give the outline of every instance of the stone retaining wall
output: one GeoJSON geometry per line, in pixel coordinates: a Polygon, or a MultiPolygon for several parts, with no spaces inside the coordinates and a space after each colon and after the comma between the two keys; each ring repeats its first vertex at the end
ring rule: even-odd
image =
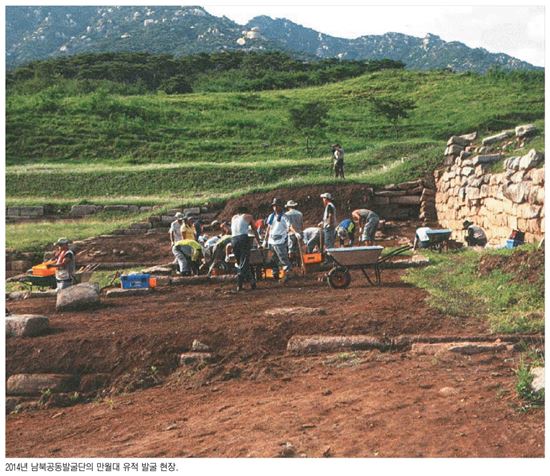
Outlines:
{"type": "MultiPolygon", "coordinates": [[[[500,141],[509,140],[515,134],[513,130],[483,139],[481,146],[476,147],[473,143],[476,135],[450,137],[446,151],[446,166],[434,173],[436,188],[435,204],[440,225],[453,230],[453,238],[462,240],[464,235],[462,228],[463,221],[467,219],[482,227],[486,233],[490,244],[503,245],[514,229],[524,231],[526,242],[539,242],[544,236],[544,155],[531,148],[525,155],[505,158],[505,148],[494,147],[500,141]]],[[[533,125],[525,125],[515,129],[521,133],[516,138],[515,146],[521,141],[525,141],[525,135],[533,132],[533,125]]]]}

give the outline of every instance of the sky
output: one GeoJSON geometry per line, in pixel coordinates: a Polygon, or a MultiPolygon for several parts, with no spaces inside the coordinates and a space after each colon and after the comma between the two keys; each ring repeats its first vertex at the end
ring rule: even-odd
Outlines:
{"type": "Polygon", "coordinates": [[[335,5],[336,2],[298,0],[291,5],[283,2],[242,1],[212,2],[199,3],[211,14],[218,16],[224,15],[242,25],[255,16],[266,15],[276,18],[286,18],[294,22],[329,35],[346,38],[354,38],[365,35],[398,32],[423,38],[428,32],[439,36],[445,41],[459,41],[472,48],[481,47],[495,53],[505,53],[538,66],[544,66],[545,54],[545,6],[533,6],[503,5],[506,1],[500,1],[501,5],[471,6],[462,6],[455,2],[453,6],[437,5],[411,5],[397,4],[385,6],[366,5],[366,1],[359,3],[352,0],[341,0],[342,5],[335,5]]]}

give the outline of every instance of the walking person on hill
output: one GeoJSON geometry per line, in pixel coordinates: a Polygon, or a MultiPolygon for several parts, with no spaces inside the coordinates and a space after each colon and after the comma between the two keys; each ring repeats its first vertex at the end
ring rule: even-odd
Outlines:
{"type": "Polygon", "coordinates": [[[324,193],[320,195],[324,206],[323,220],[317,225],[322,228],[324,245],[325,249],[334,247],[336,235],[336,227],[337,223],[336,214],[336,208],[333,202],[333,196],[329,193],[324,193]]]}
{"type": "Polygon", "coordinates": [[[238,270],[238,278],[237,291],[241,291],[243,287],[244,282],[250,282],[251,289],[256,289],[256,281],[250,267],[250,253],[253,240],[249,235],[249,229],[251,229],[255,238],[260,246],[260,239],[256,230],[254,218],[246,207],[238,207],[231,221],[231,243],[234,255],[237,260],[238,270]]]}
{"type": "Polygon", "coordinates": [[[340,178],[344,179],[344,150],[340,144],[333,144],[332,147],[333,161],[333,165],[335,176],[335,178],[340,178]]]}

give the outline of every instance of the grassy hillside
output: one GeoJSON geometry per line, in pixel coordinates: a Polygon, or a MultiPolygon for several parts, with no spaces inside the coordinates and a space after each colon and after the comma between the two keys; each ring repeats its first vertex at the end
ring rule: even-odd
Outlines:
{"type": "Polygon", "coordinates": [[[544,113],[544,83],[540,74],[516,73],[485,75],[387,70],[320,87],[252,93],[207,93],[172,96],[161,95],[121,96],[98,91],[88,94],[76,94],[53,87],[35,94],[10,94],[7,98],[6,152],[7,166],[6,191],[8,202],[97,199],[112,200],[116,197],[151,197],[152,202],[167,202],[220,196],[285,184],[318,183],[330,181],[329,143],[341,142],[346,150],[347,175],[351,180],[381,184],[415,177],[434,166],[441,158],[444,141],[449,135],[477,130],[482,133],[516,125],[521,122],[536,121],[542,128],[544,113]],[[328,126],[312,135],[312,156],[305,155],[305,136],[292,126],[287,115],[290,106],[318,99],[330,107],[328,126]],[[397,130],[370,111],[370,97],[388,96],[412,99],[418,105],[397,130]]]}

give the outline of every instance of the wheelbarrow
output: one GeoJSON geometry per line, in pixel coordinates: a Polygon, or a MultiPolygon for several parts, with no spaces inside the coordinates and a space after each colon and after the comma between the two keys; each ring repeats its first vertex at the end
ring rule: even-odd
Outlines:
{"type": "Polygon", "coordinates": [[[436,250],[440,252],[444,249],[448,249],[448,242],[452,234],[452,230],[448,229],[441,229],[439,230],[430,230],[426,232],[429,240],[425,248],[427,248],[435,251],[436,250]]]}
{"type": "Polygon", "coordinates": [[[389,260],[413,248],[409,245],[405,245],[391,251],[391,252],[382,257],[381,255],[384,248],[381,246],[369,246],[338,248],[331,248],[327,249],[327,254],[331,257],[334,262],[332,269],[327,274],[327,280],[329,285],[334,289],[343,289],[348,287],[352,280],[350,270],[361,270],[370,285],[378,287],[381,283],[381,269],[383,264],[389,260]]]}

